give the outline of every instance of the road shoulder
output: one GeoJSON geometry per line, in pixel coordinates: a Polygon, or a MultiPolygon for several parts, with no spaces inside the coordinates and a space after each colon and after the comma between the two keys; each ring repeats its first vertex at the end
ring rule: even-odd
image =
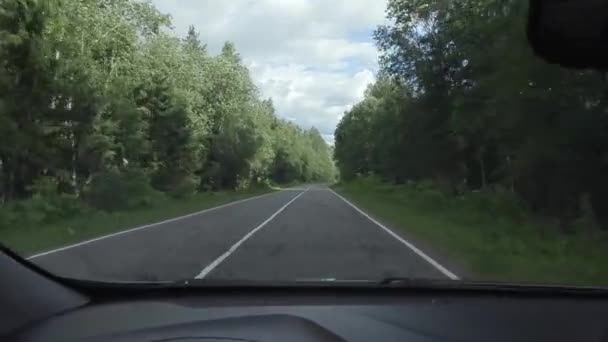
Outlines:
{"type": "Polygon", "coordinates": [[[420,238],[409,232],[407,227],[397,224],[386,215],[383,215],[372,207],[366,204],[362,197],[354,193],[349,192],[338,186],[331,186],[331,191],[342,197],[364,213],[402,239],[410,243],[433,260],[453,274],[460,280],[471,280],[471,272],[466,265],[450,255],[450,253],[435,246],[430,242],[420,238]]]}

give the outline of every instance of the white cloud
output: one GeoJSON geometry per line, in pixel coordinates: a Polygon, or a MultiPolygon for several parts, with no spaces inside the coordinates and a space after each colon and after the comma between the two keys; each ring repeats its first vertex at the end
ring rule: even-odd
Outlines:
{"type": "Polygon", "coordinates": [[[335,141],[335,138],[333,134],[322,134],[322,136],[326,142],[332,145],[334,145],[335,141]]]}
{"type": "Polygon", "coordinates": [[[372,30],[384,20],[385,0],[335,0],[330,2],[325,0],[236,0],[232,1],[166,0],[152,0],[161,11],[172,15],[176,33],[183,36],[191,23],[195,26],[212,53],[217,53],[225,41],[233,41],[250,70],[264,97],[272,97],[278,113],[304,127],[316,126],[328,141],[344,111],[361,99],[367,84],[373,81],[377,63],[377,53],[371,37],[372,30]]]}
{"type": "Polygon", "coordinates": [[[377,52],[375,47],[372,42],[355,42],[344,39],[332,38],[334,39],[322,38],[315,39],[309,38],[307,39],[295,39],[287,42],[286,46],[290,53],[288,56],[281,56],[292,61],[321,66],[331,66],[338,62],[340,67],[347,67],[342,62],[349,59],[354,59],[364,65],[369,67],[374,65],[377,60],[377,52]]]}
{"type": "Polygon", "coordinates": [[[350,108],[353,104],[361,100],[367,85],[374,80],[373,71],[366,69],[356,72],[353,76],[351,72],[343,70],[338,71],[312,70],[298,64],[293,64],[282,66],[275,66],[251,64],[250,68],[253,76],[259,84],[264,96],[272,97],[275,105],[281,112],[295,119],[297,123],[305,127],[315,126],[324,134],[332,134],[335,127],[344,112],[350,108]]]}

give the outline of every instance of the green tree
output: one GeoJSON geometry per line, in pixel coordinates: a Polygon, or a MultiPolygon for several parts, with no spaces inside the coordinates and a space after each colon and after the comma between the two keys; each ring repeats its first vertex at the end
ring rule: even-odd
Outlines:
{"type": "Polygon", "coordinates": [[[605,178],[607,148],[605,84],[598,73],[566,70],[545,63],[534,56],[528,47],[524,31],[527,9],[524,3],[512,1],[480,0],[459,0],[447,2],[432,0],[390,0],[387,9],[388,24],[379,26],[374,35],[380,51],[380,78],[366,93],[364,100],[345,114],[336,131],[335,157],[343,178],[348,179],[360,174],[372,173],[392,182],[431,179],[449,191],[475,190],[502,187],[515,192],[530,208],[538,213],[559,218],[564,226],[591,209],[605,227],[608,223],[605,201],[601,201],[607,189],[605,178]]]}
{"type": "Polygon", "coordinates": [[[70,193],[76,198],[86,197],[88,202],[100,208],[117,208],[99,202],[112,197],[113,184],[120,184],[124,191],[121,202],[130,207],[142,201],[127,199],[138,192],[148,199],[157,190],[177,195],[191,193],[195,186],[200,190],[245,187],[278,179],[282,182],[304,181],[329,178],[333,169],[326,145],[316,130],[305,131],[284,122],[278,118],[271,99],[260,99],[258,91],[234,44],[227,42],[219,55],[210,56],[194,27],[190,27],[186,36],[180,39],[171,32],[170,17],[159,12],[151,3],[133,0],[86,0],[53,2],[32,0],[17,0],[0,2],[0,133],[4,140],[0,150],[0,193],[4,201],[31,197],[42,185],[59,193],[70,193]],[[285,155],[294,171],[275,178],[280,157],[285,155]]]}

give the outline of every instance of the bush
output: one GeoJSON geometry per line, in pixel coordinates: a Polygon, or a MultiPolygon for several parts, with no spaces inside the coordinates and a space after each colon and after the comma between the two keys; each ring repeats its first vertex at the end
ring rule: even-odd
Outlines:
{"type": "Polygon", "coordinates": [[[428,180],[423,180],[419,182],[415,182],[414,184],[414,188],[419,191],[430,190],[434,190],[438,189],[438,186],[431,180],[426,179],[428,180]]]}
{"type": "Polygon", "coordinates": [[[32,192],[32,197],[28,199],[9,203],[0,209],[0,227],[30,226],[45,223],[51,223],[66,218],[72,217],[86,209],[77,199],[76,195],[62,194],[58,192],[58,184],[52,177],[42,177],[35,181],[30,188],[32,192]]]}
{"type": "Polygon", "coordinates": [[[86,202],[95,208],[107,211],[125,210],[149,206],[159,201],[163,194],[154,190],[150,184],[148,177],[143,173],[137,170],[126,170],[122,172],[116,170],[112,170],[95,175],[92,181],[85,193],[86,202]]]}
{"type": "Polygon", "coordinates": [[[360,177],[356,178],[351,181],[346,183],[350,186],[348,187],[353,187],[359,189],[376,189],[383,184],[384,184],[379,178],[373,175],[367,175],[369,176],[360,177]]]}
{"type": "Polygon", "coordinates": [[[498,187],[497,189],[490,193],[489,201],[496,216],[510,218],[519,221],[523,220],[527,215],[526,209],[522,202],[515,193],[498,187]]]}
{"type": "Polygon", "coordinates": [[[6,204],[0,210],[0,230],[5,229],[11,228],[17,226],[18,221],[22,218],[13,208],[13,205],[6,204]]]}
{"type": "Polygon", "coordinates": [[[526,212],[522,203],[514,193],[500,189],[486,191],[474,192],[465,195],[462,200],[463,209],[464,207],[470,212],[474,212],[484,214],[494,221],[498,218],[504,218],[516,221],[520,221],[526,216],[526,212]]]}
{"type": "Polygon", "coordinates": [[[600,231],[600,226],[597,220],[597,217],[591,203],[590,196],[588,193],[586,193],[580,196],[579,205],[579,209],[580,213],[578,218],[574,221],[572,225],[575,232],[578,233],[593,234],[600,231]]]}
{"type": "Polygon", "coordinates": [[[198,185],[198,180],[194,177],[184,177],[176,184],[172,190],[168,193],[171,197],[180,199],[188,197],[194,195],[197,189],[198,185]]]}
{"type": "Polygon", "coordinates": [[[419,205],[424,208],[429,209],[435,209],[439,210],[445,208],[447,202],[447,198],[440,190],[436,189],[426,188],[428,189],[421,190],[416,194],[416,198],[419,205]]]}

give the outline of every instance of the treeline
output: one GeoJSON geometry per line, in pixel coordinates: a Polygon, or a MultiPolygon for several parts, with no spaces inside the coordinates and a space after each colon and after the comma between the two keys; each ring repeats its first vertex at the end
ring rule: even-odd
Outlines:
{"type": "Polygon", "coordinates": [[[512,192],[531,211],[541,216],[556,218],[566,230],[572,222],[584,217],[589,225],[608,227],[608,86],[601,72],[563,69],[535,57],[527,43],[525,32],[527,2],[510,0],[460,0],[448,1],[426,0],[390,0],[387,9],[388,24],[378,27],[374,35],[380,54],[381,70],[377,82],[369,87],[363,100],[344,115],[335,134],[335,157],[343,179],[372,174],[394,183],[430,180],[447,194],[462,194],[472,190],[512,192]]]}
{"type": "Polygon", "coordinates": [[[333,178],[333,164],[328,147],[316,129],[304,130],[277,117],[271,99],[262,99],[233,44],[227,42],[218,56],[210,55],[192,26],[184,39],[177,38],[171,30],[171,20],[146,1],[130,0],[14,0],[0,2],[0,197],[3,202],[29,198],[39,192],[65,194],[78,198],[90,198],[90,203],[105,207],[122,196],[128,201],[130,190],[137,192],[142,187],[178,196],[201,191],[244,188],[254,184],[324,181],[333,178]]]}

